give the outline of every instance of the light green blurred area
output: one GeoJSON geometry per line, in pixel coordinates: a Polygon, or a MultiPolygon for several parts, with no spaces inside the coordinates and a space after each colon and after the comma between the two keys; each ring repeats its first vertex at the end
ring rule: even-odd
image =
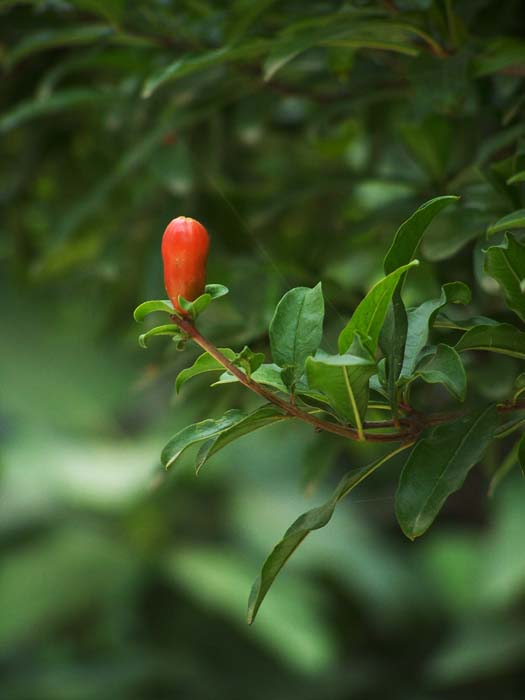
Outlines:
{"type": "MultiPolygon", "coordinates": [[[[257,677],[253,697],[339,697],[340,687],[361,692],[388,679],[409,690],[413,682],[400,681],[397,667],[407,656],[418,661],[419,685],[444,689],[503,674],[525,661],[525,630],[510,612],[525,590],[523,483],[512,477],[497,490],[481,531],[454,526],[437,527],[423,540],[407,545],[391,526],[393,501],[388,477],[378,477],[368,490],[354,492],[327,527],[311,535],[275,584],[253,628],[245,626],[246,597],[263,557],[297,515],[325,496],[325,487],[308,497],[300,489],[301,466],[315,438],[305,426],[271,427],[247,437],[214,458],[197,479],[188,460],[167,478],[159,469],[159,446],[170,432],[193,418],[185,391],[169,405],[165,399],[174,384],[170,378],[148,379],[147,357],[128,340],[102,354],[88,341],[90,328],[84,320],[61,337],[51,331],[56,321],[46,321],[48,335],[36,333],[30,307],[21,304],[8,321],[13,330],[2,343],[2,413],[5,423],[2,456],[0,530],[3,546],[0,574],[0,656],[6,660],[22,652],[28,661],[6,673],[10,698],[140,697],[136,689],[160,676],[162,687],[179,688],[198,697],[229,697],[228,692],[243,694],[257,677]],[[143,401],[163,414],[158,423],[140,431],[124,429],[116,417],[135,412],[143,401]],[[215,696],[202,679],[220,676],[215,696]]],[[[346,454],[347,467],[359,455],[346,454]]]]}

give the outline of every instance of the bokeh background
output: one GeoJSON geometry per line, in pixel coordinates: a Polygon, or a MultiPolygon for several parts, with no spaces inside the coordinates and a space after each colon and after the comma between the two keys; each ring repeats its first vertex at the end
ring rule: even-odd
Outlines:
{"type": "MultiPolygon", "coordinates": [[[[196,479],[189,459],[168,477],[160,470],[159,453],[169,436],[188,423],[254,402],[236,386],[208,389],[206,378],[194,379],[175,397],[174,378],[198,354],[191,348],[180,354],[166,338],[153,339],[148,350],[139,349],[131,310],[144,299],[163,298],[160,238],[169,219],[182,214],[201,219],[213,237],[208,281],[228,284],[232,293],[202,317],[202,330],[219,345],[268,351],[266,331],[275,303],[288,287],[323,282],[327,300],[327,344],[380,273],[382,258],[398,225],[420,204],[436,194],[461,194],[460,204],[440,215],[426,237],[420,266],[407,289],[409,303],[438,295],[441,283],[458,279],[473,286],[472,312],[506,318],[498,291],[480,268],[486,226],[523,204],[523,185],[506,185],[509,168],[525,158],[523,4],[518,0],[285,1],[258,0],[0,0],[0,204],[0,287],[2,311],[0,358],[0,696],[7,700],[260,699],[518,699],[525,687],[525,485],[505,442],[495,448],[444,510],[430,533],[412,545],[394,524],[393,500],[398,464],[378,473],[343,504],[327,529],[313,534],[276,582],[251,629],[244,623],[248,591],[266,554],[297,515],[323,499],[340,475],[372,454],[303,426],[273,427],[247,437],[220,453],[196,479]],[[489,498],[490,478],[504,463],[506,474],[489,498]]],[[[519,367],[515,359],[472,358],[470,401],[506,397],[519,367]]]]}

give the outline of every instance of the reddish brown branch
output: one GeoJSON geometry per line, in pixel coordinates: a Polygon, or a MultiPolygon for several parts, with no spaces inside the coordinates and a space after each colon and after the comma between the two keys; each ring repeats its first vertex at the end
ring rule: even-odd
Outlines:
{"type": "MultiPolygon", "coordinates": [[[[240,383],[270,403],[281,409],[285,414],[303,421],[313,426],[316,431],[329,432],[351,440],[359,441],[358,433],[354,428],[325,420],[317,417],[312,414],[302,410],[292,401],[285,400],[249,377],[224,356],[216,347],[202,336],[191,320],[172,315],[173,322],[198,345],[238,379],[240,383]]],[[[364,432],[364,441],[381,443],[388,442],[413,442],[426,428],[457,420],[465,414],[460,411],[424,415],[406,407],[410,412],[407,417],[378,421],[366,422],[362,425],[369,430],[375,430],[379,428],[396,428],[402,424],[403,430],[387,433],[364,432]]],[[[525,410],[525,402],[514,403],[508,402],[497,405],[498,413],[504,413],[517,410],[525,410]]]]}

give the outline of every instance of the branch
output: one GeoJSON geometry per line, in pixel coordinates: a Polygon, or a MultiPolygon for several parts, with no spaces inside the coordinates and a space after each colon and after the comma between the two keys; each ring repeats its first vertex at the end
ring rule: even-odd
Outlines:
{"type": "MultiPolygon", "coordinates": [[[[358,433],[354,428],[327,421],[316,417],[310,413],[302,410],[290,402],[281,398],[246,375],[223,355],[216,347],[202,336],[190,320],[175,315],[171,317],[174,323],[197,344],[239,380],[244,386],[279,408],[286,414],[312,425],[316,430],[328,432],[356,441],[360,440],[358,433]]],[[[382,433],[363,433],[362,440],[370,442],[395,442],[412,440],[414,436],[413,431],[407,430],[402,432],[382,433]]]]}
{"type": "MultiPolygon", "coordinates": [[[[359,433],[355,428],[321,419],[299,408],[293,403],[281,398],[274,393],[245,374],[229,360],[209,341],[200,334],[191,320],[173,315],[171,320],[198,345],[238,379],[240,383],[269,402],[281,409],[285,414],[303,421],[311,425],[318,431],[329,432],[351,440],[382,443],[391,442],[413,442],[427,428],[457,420],[466,414],[458,411],[425,415],[416,411],[408,406],[404,407],[409,415],[403,418],[380,421],[364,422],[363,427],[369,430],[375,430],[379,428],[396,428],[403,425],[402,431],[386,433],[366,432],[359,433]]],[[[505,402],[497,405],[497,411],[502,414],[514,411],[525,410],[525,401],[523,402],[505,402]]]]}

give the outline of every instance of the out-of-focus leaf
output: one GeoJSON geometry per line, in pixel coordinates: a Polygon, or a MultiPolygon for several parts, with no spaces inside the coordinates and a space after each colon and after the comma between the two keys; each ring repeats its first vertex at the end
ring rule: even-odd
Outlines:
{"type": "Polygon", "coordinates": [[[20,103],[8,112],[0,116],[0,133],[5,133],[35,118],[60,112],[81,106],[86,106],[115,99],[114,92],[96,89],[78,88],[67,88],[44,99],[30,99],[20,103]]]}
{"type": "Polygon", "coordinates": [[[525,332],[519,331],[514,325],[503,323],[495,325],[485,325],[475,326],[466,332],[458,342],[455,347],[458,352],[469,350],[483,350],[507,355],[518,358],[525,359],[525,332]]]}
{"type": "Polygon", "coordinates": [[[307,357],[314,354],[318,348],[322,339],[324,312],[324,303],[321,282],[313,288],[298,287],[291,290],[284,295],[277,306],[269,327],[270,342],[272,357],[275,363],[282,367],[292,367],[293,380],[297,380],[303,372],[304,364],[307,357]]]}
{"type": "Polygon", "coordinates": [[[507,306],[514,311],[525,322],[525,245],[518,242],[514,236],[506,235],[504,243],[498,246],[493,246],[487,249],[485,260],[485,271],[498,282],[504,295],[507,306]]]}
{"type": "Polygon", "coordinates": [[[525,181],[525,170],[517,173],[509,178],[508,177],[507,183],[508,185],[520,183],[525,181]]]}
{"type": "Polygon", "coordinates": [[[230,443],[251,432],[283,420],[290,419],[290,416],[285,414],[277,407],[272,404],[268,404],[260,407],[248,415],[244,415],[241,420],[237,421],[226,429],[221,431],[215,436],[208,436],[211,438],[200,448],[196,461],[196,471],[199,472],[203,465],[216,453],[230,443]]]}
{"type": "Polygon", "coordinates": [[[238,409],[231,409],[218,419],[207,419],[195,424],[185,427],[173,436],[166,445],[163,450],[161,456],[161,461],[166,469],[170,468],[186,449],[195,444],[219,435],[222,432],[245,418],[247,415],[238,409]]]}
{"type": "MultiPolygon", "coordinates": [[[[488,496],[492,497],[500,484],[510,471],[518,462],[518,456],[519,440],[502,461],[492,476],[489,485],[488,492],[488,496]]],[[[502,427],[493,433],[495,438],[502,438],[502,429],[506,426],[500,426],[502,427]]],[[[506,435],[510,434],[507,428],[506,435]]],[[[524,421],[520,421],[519,424],[522,425],[524,421]]]]}
{"type": "Polygon", "coordinates": [[[525,477],[525,434],[523,434],[520,439],[518,447],[518,453],[517,451],[518,460],[523,474],[525,477]]]}
{"type": "Polygon", "coordinates": [[[330,520],[338,502],[369,476],[384,463],[409,446],[404,445],[386,455],[381,457],[370,464],[348,473],[340,481],[330,500],[323,505],[310,510],[299,517],[286,532],[283,538],[274,548],[264,563],[261,573],[254,583],[250,595],[248,606],[248,623],[252,624],[263,601],[276,577],[291,556],[311,531],[324,527],[330,520]]]}
{"type": "Polygon", "coordinates": [[[398,521],[405,535],[412,540],[422,535],[431,525],[448,497],[461,487],[469,471],[480,459],[491,440],[498,421],[498,416],[495,406],[490,406],[479,412],[468,415],[456,421],[439,426],[416,444],[405,465],[401,474],[396,495],[396,513],[398,521]]]}
{"type": "Polygon", "coordinates": [[[445,344],[440,344],[430,353],[425,355],[418,364],[414,374],[415,377],[419,377],[424,381],[428,383],[439,383],[444,385],[453,397],[460,401],[464,401],[467,389],[467,377],[460,357],[455,349],[445,344]]]}
{"type": "Polygon", "coordinates": [[[521,66],[525,60],[525,41],[512,37],[506,37],[494,40],[489,43],[482,52],[475,57],[474,62],[474,68],[476,76],[480,77],[488,75],[516,66],[521,66]]]}
{"type": "Polygon", "coordinates": [[[350,320],[339,335],[338,346],[340,354],[347,352],[357,332],[361,338],[364,346],[373,354],[376,350],[380,332],[383,325],[390,301],[398,282],[403,274],[412,267],[418,265],[420,261],[414,260],[392,272],[375,284],[355,310],[350,320]]]}
{"type": "Polygon", "coordinates": [[[7,68],[11,69],[20,61],[28,56],[46,49],[82,44],[90,44],[113,34],[113,29],[107,25],[103,24],[85,24],[78,26],[71,26],[66,29],[54,30],[56,29],[45,30],[29,36],[8,52],[5,63],[7,68]]]}
{"type": "Polygon", "coordinates": [[[172,82],[200,71],[216,67],[228,62],[255,58],[263,53],[267,47],[267,41],[258,38],[243,46],[225,46],[198,54],[188,54],[176,60],[149,77],[144,84],[142,92],[143,98],[150,98],[158,88],[168,81],[172,82]]]}
{"type": "Polygon", "coordinates": [[[505,216],[487,228],[487,234],[490,236],[509,229],[525,228],[525,209],[521,209],[505,216]]]}
{"type": "Polygon", "coordinates": [[[372,49],[397,52],[411,56],[416,56],[420,52],[411,42],[413,35],[429,37],[411,25],[373,19],[373,15],[382,14],[376,9],[365,9],[361,11],[353,9],[349,12],[344,12],[299,22],[285,29],[277,39],[264,63],[264,80],[269,81],[288,63],[306,50],[319,46],[337,46],[349,49],[372,49]]]}
{"type": "Polygon", "coordinates": [[[230,45],[244,36],[257,19],[277,1],[275,0],[236,0],[229,10],[229,16],[231,23],[227,31],[227,40],[230,45]]]}
{"type": "Polygon", "coordinates": [[[384,260],[384,269],[386,276],[400,267],[409,263],[415,255],[423,235],[431,222],[439,212],[452,203],[459,200],[458,196],[447,195],[438,197],[428,201],[416,210],[398,229],[390,248],[387,253],[384,260]]]}
{"type": "Polygon", "coordinates": [[[410,377],[414,372],[419,354],[428,341],[429,333],[440,310],[447,304],[469,304],[471,299],[471,292],[467,285],[461,282],[453,282],[442,285],[440,298],[427,301],[416,308],[408,311],[408,329],[402,370],[400,376],[404,378],[410,377]]]}

